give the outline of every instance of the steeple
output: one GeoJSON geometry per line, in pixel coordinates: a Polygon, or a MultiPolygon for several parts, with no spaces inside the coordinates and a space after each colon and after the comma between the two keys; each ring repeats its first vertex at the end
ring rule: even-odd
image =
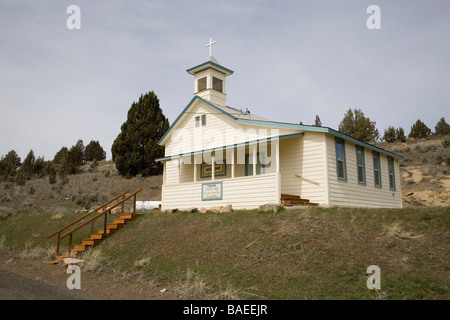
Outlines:
{"type": "Polygon", "coordinates": [[[210,38],[210,42],[205,46],[209,48],[209,57],[204,60],[201,64],[187,70],[188,73],[194,76],[194,94],[206,100],[222,106],[226,106],[225,78],[233,73],[233,71],[220,65],[218,61],[212,56],[212,45],[217,43],[210,38]]]}

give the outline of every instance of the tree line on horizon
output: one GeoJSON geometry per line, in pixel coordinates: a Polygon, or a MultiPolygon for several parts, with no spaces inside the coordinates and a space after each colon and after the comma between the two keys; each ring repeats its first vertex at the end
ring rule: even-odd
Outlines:
{"type": "MultiPolygon", "coordinates": [[[[440,118],[435,127],[434,133],[423,121],[419,119],[411,126],[410,132],[407,137],[403,128],[401,127],[396,128],[392,126],[387,127],[381,137],[376,125],[376,122],[365,116],[361,109],[350,109],[345,114],[338,127],[338,131],[365,142],[386,142],[390,143],[395,142],[406,142],[407,140],[436,138],[443,137],[450,135],[450,126],[446,121],[444,117],[440,118]]],[[[322,122],[317,114],[313,126],[322,126],[322,122]]]]}
{"type": "Polygon", "coordinates": [[[23,162],[15,150],[11,150],[6,156],[2,156],[0,160],[0,180],[5,181],[10,181],[15,182],[20,185],[24,185],[27,181],[34,177],[43,177],[48,176],[51,184],[56,183],[58,176],[62,182],[67,182],[67,175],[76,174],[81,166],[88,162],[92,162],[91,166],[95,167],[98,161],[102,161],[106,159],[106,153],[98,141],[93,140],[85,147],[83,142],[80,138],[71,148],[63,147],[57,152],[52,160],[45,160],[44,157],[36,157],[33,150],[30,150],[23,162]]]}

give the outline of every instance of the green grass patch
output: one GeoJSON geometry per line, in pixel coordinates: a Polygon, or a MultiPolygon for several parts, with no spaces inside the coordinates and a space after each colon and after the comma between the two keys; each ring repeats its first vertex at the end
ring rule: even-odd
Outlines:
{"type": "MultiPolygon", "coordinates": [[[[140,215],[111,237],[99,245],[103,269],[113,268],[132,273],[138,272],[155,281],[183,284],[185,298],[205,298],[204,292],[208,292],[207,297],[225,297],[259,299],[449,299],[449,208],[433,208],[406,209],[314,208],[298,210],[282,210],[277,213],[263,213],[256,210],[247,211],[241,210],[226,214],[176,213],[148,212],[140,215]],[[381,270],[381,290],[373,291],[366,288],[367,268],[371,265],[378,265],[381,270]]],[[[32,240],[32,246],[45,247],[50,241],[45,238],[48,234],[77,217],[73,214],[65,214],[55,221],[51,215],[36,213],[18,214],[0,221],[0,234],[4,236],[3,247],[21,251],[32,240]]]]}

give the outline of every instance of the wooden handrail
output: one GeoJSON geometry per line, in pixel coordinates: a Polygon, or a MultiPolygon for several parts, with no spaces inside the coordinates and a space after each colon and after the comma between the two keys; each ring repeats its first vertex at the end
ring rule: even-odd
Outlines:
{"type": "MultiPolygon", "coordinates": [[[[92,218],[88,220],[82,224],[64,234],[58,238],[61,240],[77,231],[83,227],[99,218],[110,211],[133,197],[143,189],[141,188],[136,191],[130,195],[120,201],[113,206],[105,209],[101,212],[92,218]]],[[[133,212],[134,216],[135,212],[133,212]]]]}
{"type": "Polygon", "coordinates": [[[107,218],[107,213],[109,213],[115,208],[122,205],[122,212],[123,214],[124,203],[128,200],[134,197],[133,202],[133,210],[132,215],[134,218],[136,211],[136,195],[144,189],[140,188],[125,198],[125,195],[130,191],[125,191],[120,194],[107,202],[90,211],[86,214],[72,222],[61,228],[47,237],[47,239],[57,235],[57,241],[56,254],[59,254],[60,245],[60,241],[70,235],[69,244],[69,249],[70,251],[72,240],[72,236],[74,232],[75,232],[104,215],[105,217],[105,228],[104,233],[106,236],[107,218]],[[63,231],[71,227],[80,222],[88,216],[94,214],[95,212],[99,212],[98,214],[69,231],[62,235],[61,234],[63,231]],[[121,197],[123,198],[120,201],[109,207],[107,206],[116,201],[121,197]]]}
{"type": "Polygon", "coordinates": [[[301,178],[303,180],[319,186],[320,184],[319,182],[309,179],[297,174],[295,174],[295,176],[301,178]]]}
{"type": "Polygon", "coordinates": [[[129,192],[128,190],[123,192],[119,195],[105,203],[90,211],[86,214],[72,222],[66,225],[48,236],[47,239],[49,239],[54,236],[77,223],[81,221],[86,218],[86,217],[99,210],[106,206],[115,201],[119,198],[123,196],[129,192]]]}

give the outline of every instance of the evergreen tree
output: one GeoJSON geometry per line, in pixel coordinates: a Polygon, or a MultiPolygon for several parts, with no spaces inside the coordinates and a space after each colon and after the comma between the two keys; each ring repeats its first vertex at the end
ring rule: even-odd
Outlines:
{"type": "Polygon", "coordinates": [[[112,146],[112,157],[120,174],[126,176],[134,176],[141,173],[144,176],[156,174],[162,172],[162,164],[155,162],[155,159],[163,156],[163,147],[159,146],[157,142],[169,128],[169,123],[162,111],[159,105],[159,101],[155,93],[152,91],[144,95],[141,95],[138,102],[133,102],[130,109],[129,109],[126,122],[121,127],[121,131],[115,140],[112,146]]]}
{"type": "Polygon", "coordinates": [[[84,156],[85,148],[82,140],[78,140],[76,144],[68,151],[65,164],[67,167],[67,172],[70,174],[75,174],[80,166],[84,164],[84,156]]]}
{"type": "Polygon", "coordinates": [[[375,121],[371,121],[370,118],[366,117],[365,116],[361,109],[354,109],[353,112],[350,108],[346,113],[344,117],[339,126],[338,130],[343,133],[365,142],[370,142],[378,140],[379,134],[378,129],[375,128],[376,123],[375,121]]]}
{"type": "Polygon", "coordinates": [[[3,178],[14,177],[16,176],[17,170],[20,166],[21,164],[21,160],[15,150],[11,150],[7,155],[0,160],[0,168],[1,172],[0,173],[3,178]]]}
{"type": "Polygon", "coordinates": [[[26,179],[30,179],[35,172],[35,158],[33,150],[30,150],[30,151],[25,159],[22,164],[18,172],[21,178],[26,179]]]}
{"type": "Polygon", "coordinates": [[[438,136],[444,136],[450,134],[450,125],[446,122],[444,117],[442,117],[438,122],[435,127],[435,135],[438,136]]]}
{"type": "Polygon", "coordinates": [[[431,129],[426,126],[425,123],[420,120],[417,120],[412,126],[409,134],[408,137],[414,139],[418,139],[422,138],[427,139],[430,137],[431,133],[431,129]]]}
{"type": "Polygon", "coordinates": [[[91,142],[86,146],[84,154],[85,161],[102,161],[106,159],[106,153],[98,141],[91,140],[91,142]]]}
{"type": "Polygon", "coordinates": [[[396,131],[396,141],[400,142],[404,142],[406,141],[406,137],[404,131],[405,130],[401,127],[399,127],[396,131]]]}
{"type": "Polygon", "coordinates": [[[322,125],[322,123],[319,116],[317,115],[316,114],[315,122],[314,126],[319,127],[323,126],[322,125]]]}
{"type": "Polygon", "coordinates": [[[389,126],[384,132],[383,139],[384,141],[389,143],[398,141],[397,140],[397,136],[395,128],[393,126],[389,126]]]}

